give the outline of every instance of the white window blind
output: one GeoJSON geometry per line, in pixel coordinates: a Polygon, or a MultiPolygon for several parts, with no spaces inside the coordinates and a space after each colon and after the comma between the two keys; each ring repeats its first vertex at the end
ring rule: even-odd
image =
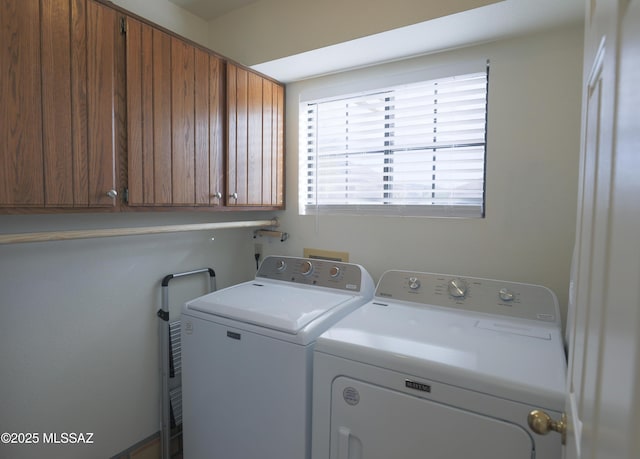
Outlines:
{"type": "Polygon", "coordinates": [[[329,213],[472,217],[484,217],[487,95],[488,71],[384,88],[346,96],[302,102],[300,109],[300,151],[299,186],[300,214],[329,213]]]}

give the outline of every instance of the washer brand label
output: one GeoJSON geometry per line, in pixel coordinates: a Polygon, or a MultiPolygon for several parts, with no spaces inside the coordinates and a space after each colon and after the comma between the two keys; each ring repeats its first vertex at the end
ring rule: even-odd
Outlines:
{"type": "Polygon", "coordinates": [[[346,403],[350,405],[354,406],[358,404],[360,399],[359,393],[356,388],[350,387],[346,387],[343,391],[343,397],[346,403]]]}
{"type": "Polygon", "coordinates": [[[537,314],[537,319],[551,322],[555,320],[555,316],[552,314],[537,314]]]}
{"type": "Polygon", "coordinates": [[[417,382],[409,380],[405,380],[405,387],[412,389],[430,393],[431,391],[431,386],[427,384],[417,382]]]}

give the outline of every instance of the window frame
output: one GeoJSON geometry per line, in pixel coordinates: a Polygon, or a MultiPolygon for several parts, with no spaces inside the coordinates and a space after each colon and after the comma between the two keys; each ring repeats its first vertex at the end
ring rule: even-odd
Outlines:
{"type": "MultiPolygon", "coordinates": [[[[484,218],[486,203],[486,177],[489,88],[489,60],[462,65],[439,68],[435,72],[430,69],[407,73],[370,79],[360,89],[358,81],[337,87],[321,87],[300,95],[299,130],[300,139],[298,176],[299,180],[299,215],[325,214],[442,217],[475,218],[484,218]],[[318,197],[318,185],[308,191],[309,158],[315,156],[317,167],[318,154],[313,152],[309,153],[307,142],[308,108],[310,104],[350,100],[366,94],[389,94],[401,86],[414,83],[425,82],[431,83],[436,80],[463,77],[470,73],[485,74],[484,111],[483,117],[484,125],[483,140],[480,144],[482,151],[481,190],[476,189],[475,193],[481,195],[481,204],[473,206],[468,205],[423,203],[418,205],[412,204],[365,204],[359,203],[323,204],[313,201],[313,196],[309,199],[310,193],[318,197]]],[[[377,182],[381,187],[380,191],[386,196],[387,190],[383,179],[377,182]]],[[[422,149],[426,150],[434,145],[428,145],[422,149]]],[[[386,129],[393,129],[389,124],[387,123],[386,129]]],[[[433,148],[434,153],[441,150],[433,148]]],[[[398,153],[392,151],[391,157],[398,153]]],[[[438,200],[433,197],[432,202],[438,200]]],[[[376,152],[368,152],[372,155],[376,152]]],[[[473,161],[478,162],[477,158],[473,161]]]]}

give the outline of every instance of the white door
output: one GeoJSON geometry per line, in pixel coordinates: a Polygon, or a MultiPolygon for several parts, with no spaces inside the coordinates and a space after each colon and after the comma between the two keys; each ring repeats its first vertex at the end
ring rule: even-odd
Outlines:
{"type": "Polygon", "coordinates": [[[567,441],[563,456],[567,459],[605,458],[611,459],[640,457],[640,89],[640,0],[587,0],[584,68],[583,139],[575,253],[569,311],[569,356],[567,405],[567,441]]]}

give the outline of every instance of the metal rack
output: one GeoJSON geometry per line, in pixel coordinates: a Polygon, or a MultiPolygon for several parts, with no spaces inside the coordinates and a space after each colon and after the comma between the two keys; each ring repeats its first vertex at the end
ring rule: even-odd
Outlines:
{"type": "Polygon", "coordinates": [[[157,316],[161,319],[159,325],[161,356],[161,445],[162,459],[170,459],[170,452],[171,440],[181,435],[179,428],[182,423],[181,353],[181,345],[180,336],[181,322],[180,318],[170,321],[169,308],[169,283],[172,279],[204,273],[209,275],[209,292],[216,291],[215,271],[211,268],[203,268],[186,272],[170,274],[162,278],[162,306],[157,312],[157,316]]]}

